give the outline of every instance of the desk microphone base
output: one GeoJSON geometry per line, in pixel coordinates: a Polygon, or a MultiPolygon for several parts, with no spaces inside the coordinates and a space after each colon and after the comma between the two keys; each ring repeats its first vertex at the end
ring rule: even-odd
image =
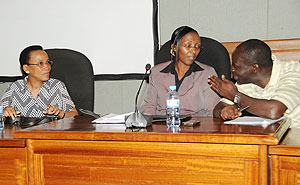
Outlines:
{"type": "Polygon", "coordinates": [[[147,127],[152,125],[152,123],[153,117],[150,115],[145,115],[139,112],[134,112],[134,113],[125,118],[125,126],[128,127],[147,127]]]}

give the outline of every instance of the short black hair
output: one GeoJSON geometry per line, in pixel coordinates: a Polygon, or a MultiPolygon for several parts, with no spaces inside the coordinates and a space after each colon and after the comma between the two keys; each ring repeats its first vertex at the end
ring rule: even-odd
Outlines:
{"type": "Polygon", "coordinates": [[[263,67],[271,65],[273,63],[272,59],[272,55],[270,47],[264,42],[260,40],[256,39],[250,39],[246,41],[237,46],[236,50],[241,50],[243,53],[248,59],[247,61],[248,65],[258,64],[258,65],[263,67]]]}
{"type": "MultiPolygon", "coordinates": [[[[171,44],[176,45],[176,61],[175,58],[171,53],[171,60],[175,62],[178,60],[179,60],[179,55],[178,50],[179,52],[179,46],[183,37],[188,33],[190,32],[194,32],[198,34],[198,32],[194,29],[188,26],[182,26],[178,28],[173,31],[171,38],[171,44]]],[[[171,48],[169,49],[172,49],[172,45],[171,48]]]]}
{"type": "Polygon", "coordinates": [[[28,64],[28,62],[30,58],[30,52],[38,50],[43,50],[43,47],[39,45],[31,45],[33,46],[29,46],[22,50],[21,54],[20,52],[19,60],[21,69],[23,76],[24,76],[28,75],[23,71],[23,65],[28,64]]]}

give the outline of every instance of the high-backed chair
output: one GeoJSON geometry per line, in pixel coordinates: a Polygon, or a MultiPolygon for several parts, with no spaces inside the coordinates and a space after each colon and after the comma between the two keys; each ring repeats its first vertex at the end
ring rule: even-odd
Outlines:
{"type": "Polygon", "coordinates": [[[58,79],[65,83],[65,84],[72,99],[75,104],[77,110],[81,109],[80,108],[92,111],[94,110],[94,74],[92,65],[89,59],[83,54],[79,52],[73,50],[67,49],[46,49],[45,51],[48,53],[49,59],[55,63],[52,67],[51,73],[50,77],[58,79]]]}
{"type": "MultiPolygon", "coordinates": [[[[215,40],[210,38],[205,37],[201,37],[201,41],[203,49],[195,60],[213,67],[217,73],[219,77],[223,74],[224,74],[227,79],[231,79],[230,73],[231,63],[230,65],[230,60],[228,52],[224,46],[222,44],[215,40]]],[[[171,56],[170,55],[170,41],[168,41],[160,49],[155,57],[155,64],[164,63],[162,62],[170,61],[171,56]]]]}

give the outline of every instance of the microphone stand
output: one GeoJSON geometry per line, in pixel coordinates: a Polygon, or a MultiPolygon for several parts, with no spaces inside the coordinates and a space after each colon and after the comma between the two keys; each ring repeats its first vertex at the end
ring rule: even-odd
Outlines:
{"type": "Polygon", "coordinates": [[[137,107],[137,102],[140,91],[142,86],[145,79],[146,73],[147,75],[148,70],[150,70],[150,64],[147,64],[146,67],[146,71],[144,75],[143,74],[143,78],[138,90],[137,95],[136,93],[135,106],[135,112],[132,114],[126,117],[125,118],[125,123],[126,127],[146,127],[152,125],[152,119],[153,119],[152,115],[145,115],[139,112],[138,108],[137,107]]]}

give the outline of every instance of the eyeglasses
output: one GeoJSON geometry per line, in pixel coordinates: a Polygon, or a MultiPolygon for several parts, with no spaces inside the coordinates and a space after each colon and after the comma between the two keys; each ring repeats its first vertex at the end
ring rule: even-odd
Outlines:
{"type": "Polygon", "coordinates": [[[52,66],[53,65],[53,61],[48,60],[48,61],[44,63],[45,62],[40,62],[36,64],[26,64],[29,65],[35,65],[41,68],[46,66],[50,66],[48,65],[52,66]]]}
{"type": "Polygon", "coordinates": [[[189,44],[183,44],[185,45],[180,44],[180,46],[182,46],[186,48],[186,49],[190,49],[195,48],[197,50],[203,50],[204,49],[203,46],[199,45],[193,46],[189,44]]]}

